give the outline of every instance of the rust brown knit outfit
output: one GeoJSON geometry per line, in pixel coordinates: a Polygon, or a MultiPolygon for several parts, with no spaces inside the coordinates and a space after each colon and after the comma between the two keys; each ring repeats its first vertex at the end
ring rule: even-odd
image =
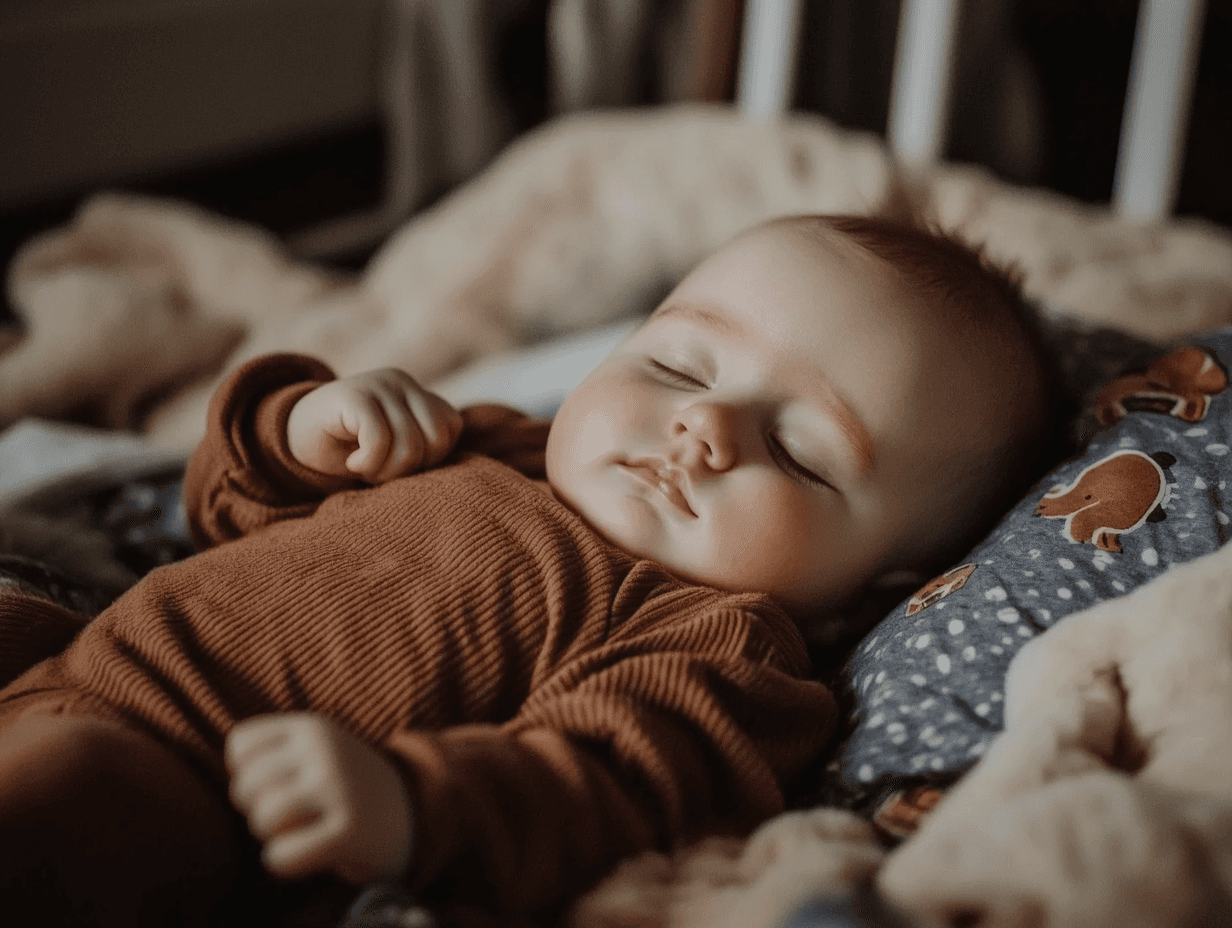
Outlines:
{"type": "Polygon", "coordinates": [[[39,664],[0,692],[0,748],[15,718],[58,713],[125,723],[193,762],[217,793],[224,796],[223,739],[237,721],[259,713],[306,709],[334,718],[389,755],[401,768],[413,806],[412,889],[448,891],[509,913],[539,910],[582,888],[625,855],[720,830],[745,830],[783,809],[783,786],[815,756],[834,727],[834,707],[826,688],[809,680],[804,642],[786,615],[763,595],[725,593],[675,580],[656,564],[614,548],[527,478],[541,476],[546,427],[498,406],[470,409],[460,447],[443,467],[373,488],[322,477],[296,463],[285,444],[286,417],[297,398],[333,374],[310,359],[281,355],[251,363],[234,375],[213,400],[207,438],[190,464],[185,491],[201,554],[153,572],[90,625],[61,655],[39,664]]]}

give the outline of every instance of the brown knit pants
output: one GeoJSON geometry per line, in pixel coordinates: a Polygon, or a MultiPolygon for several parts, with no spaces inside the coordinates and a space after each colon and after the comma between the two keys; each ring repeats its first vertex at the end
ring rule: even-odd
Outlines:
{"type": "MultiPolygon", "coordinates": [[[[259,847],[219,786],[147,732],[123,723],[101,706],[70,691],[38,692],[0,703],[0,925],[26,928],[318,928],[336,924],[357,890],[328,876],[285,884],[265,876],[259,861],[259,847]]],[[[86,620],[45,600],[4,591],[0,605],[0,688],[37,662],[62,650],[86,620]]]]}
{"type": "MultiPolygon", "coordinates": [[[[73,694],[46,692],[0,706],[0,924],[17,926],[121,926],[125,928],[229,925],[232,919],[221,910],[224,898],[234,899],[247,843],[241,821],[220,792],[182,759],[148,735],[112,720],[76,713],[73,694]]],[[[52,603],[6,590],[0,601],[0,686],[19,675],[24,669],[62,649],[86,620],[52,603]]]]}
{"type": "Polygon", "coordinates": [[[244,840],[233,812],[193,769],[149,736],[94,719],[35,712],[24,714],[0,732],[0,922],[16,926],[206,926],[223,924],[222,904],[238,885],[244,840]]]}

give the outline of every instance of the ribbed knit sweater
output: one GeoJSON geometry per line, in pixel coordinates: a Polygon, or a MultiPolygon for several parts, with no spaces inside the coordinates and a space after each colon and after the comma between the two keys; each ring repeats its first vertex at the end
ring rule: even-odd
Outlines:
{"type": "Polygon", "coordinates": [[[411,888],[448,890],[508,913],[535,911],[581,889],[625,855],[718,831],[744,831],[784,808],[783,788],[817,753],[833,729],[834,707],[826,688],[810,679],[804,642],[786,614],[764,595],[727,593],[675,580],[660,566],[610,545],[531,479],[542,477],[546,426],[499,407],[470,408],[458,448],[440,468],[373,487],[316,474],[292,458],[284,437],[291,405],[333,373],[316,361],[286,354],[252,362],[233,375],[213,400],[206,439],[188,467],[186,499],[200,554],[153,572],[91,624],[61,655],[38,665],[0,693],[0,715],[34,701],[57,701],[66,711],[99,713],[141,725],[199,762],[224,789],[223,740],[236,721],[261,713],[309,710],[333,718],[387,754],[402,771],[413,809],[411,888]]]}

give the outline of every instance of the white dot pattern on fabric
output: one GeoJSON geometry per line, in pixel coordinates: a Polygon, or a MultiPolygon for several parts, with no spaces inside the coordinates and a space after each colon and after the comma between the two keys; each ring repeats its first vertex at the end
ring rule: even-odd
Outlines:
{"type": "Polygon", "coordinates": [[[1209,453],[1215,456],[1223,456],[1227,454],[1229,450],[1229,446],[1227,444],[1219,443],[1213,443],[1206,446],[1205,450],[1209,453]]]}
{"type": "Polygon", "coordinates": [[[943,674],[949,674],[951,669],[951,660],[946,654],[939,654],[936,659],[936,664],[939,671],[943,674]]]}
{"type": "Polygon", "coordinates": [[[960,635],[965,629],[965,623],[959,619],[954,619],[949,622],[947,629],[951,635],[960,635]]]}
{"type": "Polygon", "coordinates": [[[1008,595],[1004,588],[1000,586],[996,586],[986,591],[984,595],[987,600],[997,602],[1006,600],[1008,595]]]}
{"type": "Polygon", "coordinates": [[[1158,552],[1153,548],[1147,548],[1142,551],[1140,556],[1143,563],[1151,567],[1158,565],[1159,561],[1158,552]]]}

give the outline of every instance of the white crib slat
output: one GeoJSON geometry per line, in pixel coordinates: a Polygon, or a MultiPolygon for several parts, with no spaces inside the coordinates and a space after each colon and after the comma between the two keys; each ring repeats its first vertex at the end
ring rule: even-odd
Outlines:
{"type": "Polygon", "coordinates": [[[904,0],[898,34],[887,135],[891,149],[902,163],[911,167],[924,167],[943,156],[949,117],[954,51],[961,0],[904,0]]]}
{"type": "Polygon", "coordinates": [[[737,103],[742,113],[755,118],[772,118],[783,114],[789,109],[793,92],[803,0],[746,0],[737,88],[737,103]]]}
{"type": "Polygon", "coordinates": [[[1184,153],[1192,87],[1198,63],[1205,0],[1141,0],[1116,169],[1113,198],[1118,213],[1128,218],[1143,221],[1159,220],[1170,214],[1175,205],[1184,153]]]}

